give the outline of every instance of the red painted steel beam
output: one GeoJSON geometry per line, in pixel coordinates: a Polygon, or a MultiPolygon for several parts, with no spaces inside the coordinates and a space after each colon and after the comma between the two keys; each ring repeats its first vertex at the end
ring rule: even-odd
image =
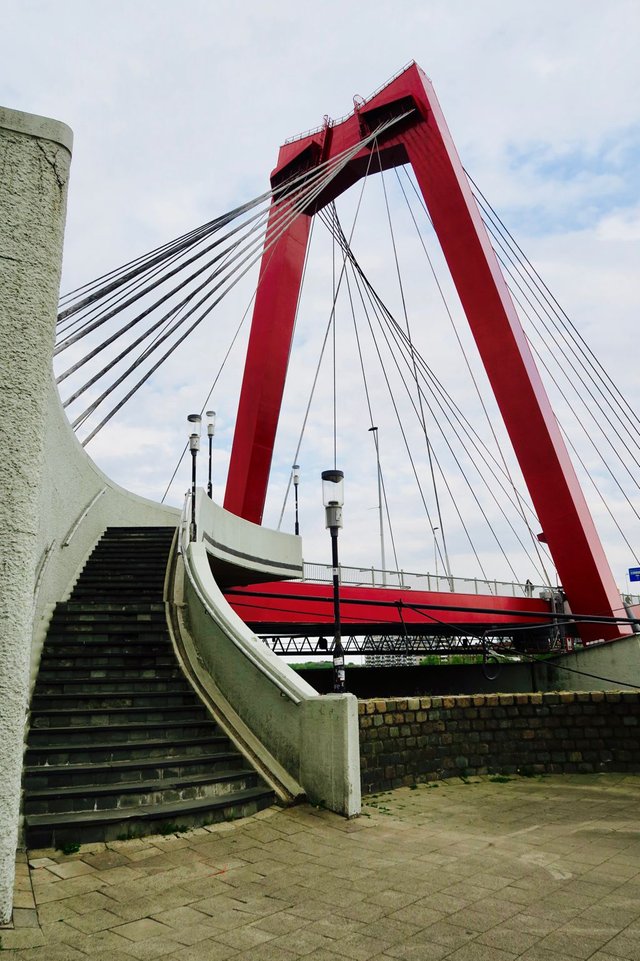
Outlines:
{"type": "Polygon", "coordinates": [[[287,370],[290,347],[310,227],[310,217],[301,213],[278,240],[272,244],[273,235],[287,213],[282,203],[271,208],[246,360],[224,503],[226,510],[257,523],[261,523],[272,456],[287,370]]]}
{"type": "MultiPolygon", "coordinates": [[[[542,599],[487,596],[464,594],[429,592],[401,589],[344,586],[340,588],[341,620],[345,627],[387,624],[390,630],[415,629],[431,626],[436,633],[452,628],[467,627],[472,631],[480,632],[492,626],[499,627],[548,625],[552,606],[542,599]],[[435,610],[418,611],[407,605],[443,605],[435,610]],[[538,616],[529,617],[516,613],[522,611],[538,616]],[[479,608],[491,609],[492,613],[482,613],[479,608]],[[450,607],[458,607],[469,610],[453,611],[450,607]]],[[[281,629],[283,625],[325,625],[329,631],[333,625],[333,598],[331,585],[302,582],[268,582],[230,589],[225,596],[238,615],[258,632],[276,625],[281,629]]]]}
{"type": "MultiPolygon", "coordinates": [[[[482,359],[562,583],[572,609],[608,617],[625,615],[620,596],[531,352],[430,81],[415,63],[342,123],[282,147],[273,179],[295,169],[297,163],[315,165],[355,146],[386,117],[412,110],[412,116],[386,135],[378,147],[382,167],[411,162],[482,359]]],[[[255,522],[261,521],[290,347],[309,220],[305,213],[265,259],[262,283],[256,303],[232,454],[225,507],[255,522]]],[[[370,148],[362,148],[316,202],[316,209],[329,202],[366,172],[370,159],[370,148]]],[[[627,627],[582,625],[582,640],[612,639],[631,632],[627,627]]]]}

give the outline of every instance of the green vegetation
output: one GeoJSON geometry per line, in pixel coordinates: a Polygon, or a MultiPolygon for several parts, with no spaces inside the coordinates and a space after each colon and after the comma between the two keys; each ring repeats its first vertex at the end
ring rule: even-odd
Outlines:
{"type": "Polygon", "coordinates": [[[158,828],[158,834],[166,836],[171,834],[184,833],[190,829],[185,825],[179,825],[172,822],[168,822],[158,828]]]}
{"type": "Polygon", "coordinates": [[[81,846],[79,842],[70,841],[59,845],[57,849],[66,855],[77,853],[80,849],[81,846]]]}
{"type": "Polygon", "coordinates": [[[332,669],[333,665],[333,661],[317,660],[312,660],[301,663],[291,663],[288,665],[295,670],[322,669],[332,669]]]}
{"type": "Polygon", "coordinates": [[[434,654],[428,655],[420,660],[420,666],[441,666],[471,664],[482,664],[482,655],[467,654],[441,655],[434,654]]]}

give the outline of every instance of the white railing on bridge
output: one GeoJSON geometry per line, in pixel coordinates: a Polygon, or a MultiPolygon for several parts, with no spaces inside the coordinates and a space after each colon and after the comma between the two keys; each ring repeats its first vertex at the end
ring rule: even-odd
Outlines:
{"type": "MultiPolygon", "coordinates": [[[[392,570],[384,570],[373,567],[359,567],[339,565],[339,578],[341,584],[352,586],[398,588],[448,593],[519,597],[550,598],[550,594],[558,589],[545,585],[498,580],[487,580],[479,578],[468,578],[439,574],[421,573],[392,570]]],[[[332,565],[304,562],[303,567],[304,575],[302,580],[306,582],[328,583],[332,581],[332,565]]],[[[631,604],[640,604],[640,596],[624,594],[631,604]]]]}
{"type": "MultiPolygon", "coordinates": [[[[547,595],[551,589],[546,585],[497,580],[486,580],[479,578],[468,578],[438,574],[409,572],[401,570],[383,570],[373,567],[364,568],[340,565],[339,570],[340,582],[346,585],[357,586],[397,588],[452,593],[520,597],[539,597],[541,592],[547,595]]],[[[330,565],[304,562],[304,581],[321,583],[332,582],[332,569],[330,565]]]]}

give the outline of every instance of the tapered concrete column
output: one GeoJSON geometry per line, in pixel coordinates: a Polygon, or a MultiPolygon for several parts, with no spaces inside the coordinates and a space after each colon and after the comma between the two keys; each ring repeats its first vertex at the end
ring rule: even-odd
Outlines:
{"type": "Polygon", "coordinates": [[[45,401],[49,384],[60,276],[68,178],[72,144],[72,131],[60,122],[0,107],[0,924],[11,918],[15,855],[18,839],[20,796],[25,720],[28,703],[28,686],[35,579],[39,492],[43,477],[42,462],[45,401]]]}

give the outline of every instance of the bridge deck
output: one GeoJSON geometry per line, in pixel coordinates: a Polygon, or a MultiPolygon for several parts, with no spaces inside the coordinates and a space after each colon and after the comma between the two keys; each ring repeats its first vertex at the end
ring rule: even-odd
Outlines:
{"type": "MultiPolygon", "coordinates": [[[[380,630],[388,634],[394,631],[426,634],[433,633],[483,632],[498,629],[545,626],[550,624],[551,602],[537,598],[510,597],[421,591],[397,588],[341,586],[341,620],[345,631],[371,633],[380,630]]],[[[256,632],[325,632],[331,629],[333,622],[332,585],[292,582],[259,583],[227,590],[224,594],[236,613],[256,632]]]]}

